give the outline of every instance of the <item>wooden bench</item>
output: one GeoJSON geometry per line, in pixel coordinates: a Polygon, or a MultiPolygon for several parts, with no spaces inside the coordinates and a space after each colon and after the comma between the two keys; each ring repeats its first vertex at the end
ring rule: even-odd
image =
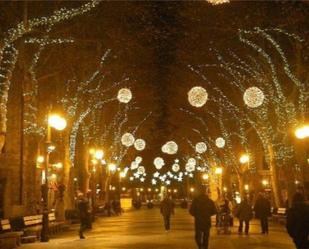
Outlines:
{"type": "Polygon", "coordinates": [[[286,222],[286,215],[287,209],[285,208],[278,208],[277,213],[272,216],[274,221],[279,223],[281,224],[285,224],[286,222]]]}
{"type": "Polygon", "coordinates": [[[9,249],[18,247],[21,243],[21,237],[23,233],[24,232],[13,232],[11,227],[10,222],[8,219],[2,219],[4,220],[0,220],[0,248],[4,248],[9,249]]]}
{"type": "Polygon", "coordinates": [[[23,227],[24,235],[21,239],[23,244],[24,243],[30,243],[34,242],[41,237],[40,236],[40,235],[42,227],[42,215],[34,215],[32,216],[27,216],[23,217],[23,227]]]}

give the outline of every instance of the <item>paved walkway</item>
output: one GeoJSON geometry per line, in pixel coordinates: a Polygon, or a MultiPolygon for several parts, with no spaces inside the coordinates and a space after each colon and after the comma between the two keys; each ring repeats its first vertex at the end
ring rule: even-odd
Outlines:
{"type": "MultiPolygon", "coordinates": [[[[23,245],[21,249],[121,249],[195,249],[193,227],[193,220],[188,214],[186,210],[176,209],[176,214],[172,219],[172,229],[170,233],[163,232],[162,221],[158,209],[149,210],[143,209],[142,210],[129,212],[118,217],[102,218],[98,219],[95,223],[92,231],[86,233],[87,238],[84,240],[79,240],[77,236],[77,226],[72,226],[70,230],[53,238],[47,243],[38,243],[23,245]]],[[[257,221],[252,221],[251,232],[250,236],[238,236],[236,227],[232,228],[232,235],[217,235],[216,228],[212,228],[210,244],[210,249],[294,249],[294,247],[285,231],[283,227],[278,225],[272,225],[270,229],[270,234],[267,236],[260,234],[257,221]]]]}

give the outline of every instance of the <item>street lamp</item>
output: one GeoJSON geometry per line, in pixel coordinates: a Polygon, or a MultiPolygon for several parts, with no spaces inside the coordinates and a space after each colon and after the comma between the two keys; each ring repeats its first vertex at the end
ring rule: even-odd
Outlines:
{"type": "Polygon", "coordinates": [[[241,164],[244,164],[249,163],[250,159],[249,155],[247,154],[243,154],[240,158],[239,160],[241,164]]]}
{"type": "Polygon", "coordinates": [[[304,139],[309,137],[309,125],[303,125],[303,126],[296,129],[295,132],[295,136],[299,139],[304,139]]]}
{"type": "Polygon", "coordinates": [[[44,176],[42,183],[41,189],[43,202],[43,212],[42,223],[41,238],[41,242],[48,242],[49,240],[49,219],[48,198],[48,193],[49,189],[48,184],[48,176],[49,160],[49,156],[51,152],[55,150],[55,146],[51,144],[51,128],[53,128],[59,131],[64,130],[67,124],[66,120],[62,117],[56,114],[53,114],[48,116],[47,129],[47,134],[45,143],[46,147],[45,154],[45,160],[39,159],[44,162],[45,162],[44,167],[44,172],[43,176],[44,176]]]}

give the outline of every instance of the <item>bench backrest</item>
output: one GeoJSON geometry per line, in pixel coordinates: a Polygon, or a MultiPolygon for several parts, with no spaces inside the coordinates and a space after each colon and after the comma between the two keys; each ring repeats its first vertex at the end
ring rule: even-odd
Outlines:
{"type": "Polygon", "coordinates": [[[278,208],[277,213],[277,214],[284,215],[286,214],[286,208],[278,208]]]}
{"type": "Polygon", "coordinates": [[[10,223],[8,219],[3,219],[5,220],[1,220],[0,223],[0,231],[4,232],[12,230],[11,229],[11,227],[10,223]]]}
{"type": "Polygon", "coordinates": [[[55,222],[56,221],[56,217],[54,211],[53,213],[49,213],[49,221],[51,222],[55,222]]]}
{"type": "Polygon", "coordinates": [[[42,215],[35,215],[31,216],[27,216],[23,217],[24,225],[27,226],[33,226],[42,224],[42,215]]]}

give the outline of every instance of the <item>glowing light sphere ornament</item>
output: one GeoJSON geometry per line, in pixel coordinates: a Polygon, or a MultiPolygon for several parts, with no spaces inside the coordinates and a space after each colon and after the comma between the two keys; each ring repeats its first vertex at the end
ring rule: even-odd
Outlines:
{"type": "Polygon", "coordinates": [[[201,154],[207,151],[207,146],[204,142],[200,142],[198,143],[197,143],[195,147],[195,151],[200,154],[201,154]]]}
{"type": "Polygon", "coordinates": [[[178,149],[178,146],[176,142],[172,141],[168,141],[167,143],[162,146],[162,152],[168,154],[172,155],[177,153],[178,149]]]}
{"type": "Polygon", "coordinates": [[[121,142],[124,146],[129,147],[133,145],[135,141],[135,140],[134,136],[130,133],[126,133],[122,136],[121,141],[121,142]]]}
{"type": "Polygon", "coordinates": [[[179,164],[176,163],[172,165],[172,169],[174,172],[178,172],[180,169],[180,168],[179,164]]]}
{"type": "Polygon", "coordinates": [[[164,160],[162,160],[164,159],[160,157],[156,157],[154,160],[154,164],[156,168],[156,169],[160,170],[165,164],[164,160]]]}
{"type": "Polygon", "coordinates": [[[187,165],[191,165],[195,167],[197,162],[196,163],[196,159],[194,158],[189,158],[187,164],[187,165]]]}
{"type": "Polygon", "coordinates": [[[138,162],[134,161],[131,163],[130,169],[131,167],[131,170],[134,170],[138,168],[139,164],[138,162]]]}
{"type": "Polygon", "coordinates": [[[145,172],[145,167],[143,166],[139,166],[137,170],[137,172],[141,175],[143,175],[145,172]]]}
{"type": "Polygon", "coordinates": [[[251,108],[256,108],[262,105],[264,101],[265,97],[264,93],[257,87],[251,87],[247,89],[246,90],[243,96],[243,99],[246,105],[251,108]]]}
{"type": "Polygon", "coordinates": [[[135,158],[135,162],[139,164],[140,163],[142,162],[142,157],[138,156],[135,158]]]}
{"type": "Polygon", "coordinates": [[[119,102],[124,103],[129,103],[131,101],[132,97],[132,93],[130,89],[126,88],[123,88],[118,91],[117,100],[118,98],[119,102]]]}
{"type": "Polygon", "coordinates": [[[224,148],[225,144],[225,142],[224,138],[220,137],[218,137],[215,141],[216,146],[219,148],[224,148]]]}
{"type": "Polygon", "coordinates": [[[196,86],[192,88],[191,89],[188,93],[188,100],[191,105],[195,107],[199,108],[205,105],[208,99],[208,94],[206,90],[202,87],[200,86],[196,86]]]}
{"type": "Polygon", "coordinates": [[[134,143],[134,146],[136,150],[140,151],[144,150],[146,146],[146,142],[142,139],[136,139],[134,143]]]}

